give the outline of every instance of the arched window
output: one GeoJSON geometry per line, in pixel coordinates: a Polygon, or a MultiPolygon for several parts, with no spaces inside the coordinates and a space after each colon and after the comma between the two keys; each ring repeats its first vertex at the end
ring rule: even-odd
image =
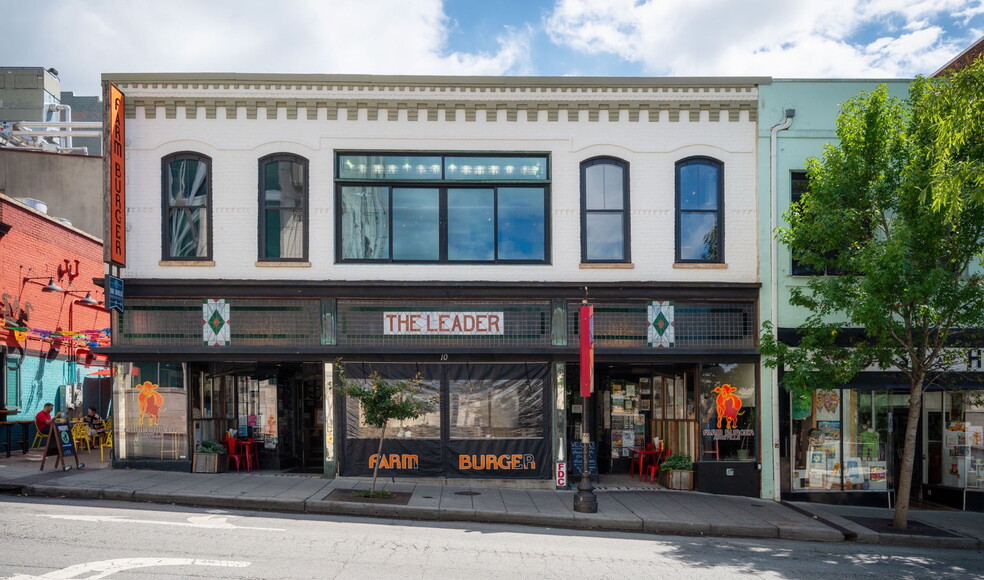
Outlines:
{"type": "Polygon", "coordinates": [[[724,261],[723,182],[723,163],[714,159],[703,157],[695,157],[679,161],[676,165],[676,262],[700,262],[719,263],[724,261]]]}
{"type": "Polygon", "coordinates": [[[308,160],[295,155],[279,153],[264,157],[259,160],[259,237],[258,260],[263,261],[306,261],[308,256],[308,160]]]}
{"type": "Polygon", "coordinates": [[[192,152],[183,152],[170,155],[162,159],[162,217],[163,221],[162,254],[164,260],[210,260],[212,256],[211,227],[211,159],[204,155],[192,152]]]}
{"type": "Polygon", "coordinates": [[[581,230],[582,262],[626,262],[630,261],[629,210],[629,177],[628,164],[621,160],[608,157],[601,157],[588,160],[581,164],[581,230]]]}

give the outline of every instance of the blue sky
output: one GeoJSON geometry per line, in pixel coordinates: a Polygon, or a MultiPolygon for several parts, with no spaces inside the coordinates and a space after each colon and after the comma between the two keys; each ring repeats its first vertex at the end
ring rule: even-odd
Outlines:
{"type": "Polygon", "coordinates": [[[0,66],[50,66],[59,70],[63,88],[81,95],[98,94],[101,72],[255,72],[438,75],[738,76],[757,75],[784,78],[896,78],[931,73],[984,35],[984,0],[677,0],[284,0],[277,2],[254,0],[48,0],[42,1],[0,0],[5,27],[0,66]]]}

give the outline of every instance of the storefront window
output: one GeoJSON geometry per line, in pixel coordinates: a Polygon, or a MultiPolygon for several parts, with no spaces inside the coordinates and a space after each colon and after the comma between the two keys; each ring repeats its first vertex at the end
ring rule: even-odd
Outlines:
{"type": "MultiPolygon", "coordinates": [[[[440,379],[430,378],[423,375],[419,377],[419,389],[416,395],[416,399],[431,403],[431,409],[420,417],[401,421],[392,421],[387,427],[387,439],[439,439],[441,430],[439,402],[440,392],[440,379]]],[[[347,422],[346,436],[353,439],[379,439],[380,429],[364,423],[364,415],[358,400],[348,396],[346,400],[347,422]]],[[[389,365],[382,369],[387,380],[398,381],[408,381],[416,376],[417,369],[415,365],[389,365]]],[[[369,376],[373,371],[365,365],[346,365],[346,372],[349,380],[367,385],[371,383],[369,376]]]]}
{"type": "Polygon", "coordinates": [[[929,440],[938,440],[938,460],[933,453],[935,446],[930,445],[930,455],[929,476],[931,483],[935,480],[943,486],[959,488],[976,489],[984,489],[984,402],[979,391],[953,391],[927,394],[927,398],[933,396],[940,402],[939,411],[928,407],[927,412],[930,417],[938,416],[940,420],[933,421],[927,428],[929,440]]]}
{"type": "Polygon", "coordinates": [[[755,365],[746,363],[724,364],[702,366],[700,390],[701,431],[701,461],[738,461],[756,459],[758,421],[755,373],[755,365]]]}
{"type": "MultiPolygon", "coordinates": [[[[463,377],[457,377],[449,380],[451,439],[499,438],[539,438],[543,436],[543,382],[538,380],[534,382],[523,378],[493,380],[463,377]]],[[[471,367],[463,367],[466,372],[471,367]]]]}
{"type": "Polygon", "coordinates": [[[791,442],[793,457],[791,476],[792,490],[831,491],[849,490],[870,491],[884,491],[889,489],[890,471],[889,442],[891,401],[886,391],[854,389],[818,389],[812,395],[793,400],[792,411],[793,436],[791,442]]]}
{"type": "Polygon", "coordinates": [[[120,459],[188,460],[187,425],[187,392],[185,386],[185,365],[180,363],[155,363],[129,363],[117,365],[115,388],[115,400],[119,402],[114,430],[116,437],[116,451],[120,459]]]}

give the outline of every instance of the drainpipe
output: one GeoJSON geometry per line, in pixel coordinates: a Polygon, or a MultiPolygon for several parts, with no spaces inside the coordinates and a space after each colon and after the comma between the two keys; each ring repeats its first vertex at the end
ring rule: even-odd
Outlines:
{"type": "MultiPolygon", "coordinates": [[[[54,112],[60,111],[62,114],[62,121],[66,123],[71,123],[72,119],[70,105],[64,104],[48,104],[48,110],[54,112]]],[[[70,133],[68,136],[63,138],[62,146],[69,149],[73,148],[72,137],[70,133]]]]}
{"type": "MultiPolygon", "coordinates": [[[[775,236],[775,231],[778,224],[778,201],[777,197],[778,181],[778,133],[790,128],[796,109],[785,109],[783,120],[771,128],[770,139],[770,228],[769,233],[771,241],[770,254],[770,320],[773,326],[773,331],[778,333],[778,242],[775,236]]],[[[776,367],[771,370],[773,445],[772,456],[773,489],[773,499],[779,502],[781,489],[780,452],[780,428],[778,399],[779,395],[779,369],[776,367]]]]}

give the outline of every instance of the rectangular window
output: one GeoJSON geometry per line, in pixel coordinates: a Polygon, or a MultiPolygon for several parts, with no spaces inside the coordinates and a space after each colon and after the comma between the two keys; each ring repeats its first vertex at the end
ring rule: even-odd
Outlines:
{"type": "Polygon", "coordinates": [[[307,259],[307,177],[308,169],[307,160],[296,156],[284,154],[277,154],[261,159],[259,163],[260,178],[260,194],[259,260],[267,260],[302,261],[307,259]]]}
{"type": "Polygon", "coordinates": [[[337,206],[339,261],[463,263],[542,263],[548,260],[548,233],[547,157],[411,155],[389,154],[339,154],[337,160],[338,187],[337,206]]]}
{"type": "Polygon", "coordinates": [[[116,406],[114,431],[118,434],[115,448],[119,459],[189,460],[187,401],[187,391],[185,381],[185,365],[181,363],[140,362],[136,363],[118,363],[114,374],[122,379],[114,382],[114,400],[119,402],[116,406]]]}
{"type": "Polygon", "coordinates": [[[581,164],[582,244],[582,262],[627,262],[629,258],[628,229],[628,163],[612,158],[603,157],[589,160],[581,164]]]}
{"type": "Polygon", "coordinates": [[[724,188],[723,164],[719,161],[709,158],[695,157],[678,162],[676,166],[676,261],[681,262],[704,262],[719,263],[724,261],[723,252],[723,235],[724,231],[723,214],[724,188]]]}
{"type": "Polygon", "coordinates": [[[757,413],[757,392],[755,374],[755,365],[746,363],[722,364],[702,366],[700,390],[701,420],[701,461],[740,461],[756,459],[758,422],[757,413]]]}
{"type": "MultiPolygon", "coordinates": [[[[791,274],[794,276],[811,276],[838,275],[838,270],[831,268],[820,268],[807,264],[802,263],[797,260],[794,254],[791,259],[791,274]]],[[[802,171],[795,171],[790,173],[791,193],[791,204],[797,203],[805,193],[809,191],[809,182],[807,173],[802,171]]],[[[827,254],[832,256],[835,254],[827,254]]]]}
{"type": "Polygon", "coordinates": [[[163,158],[162,162],[163,216],[163,260],[207,260],[211,258],[211,227],[210,223],[211,191],[210,158],[192,153],[180,153],[163,158]]]}
{"type": "Polygon", "coordinates": [[[20,409],[21,405],[21,390],[20,379],[21,375],[20,368],[24,358],[19,353],[9,353],[5,355],[3,375],[3,401],[7,409],[20,409]]]}

